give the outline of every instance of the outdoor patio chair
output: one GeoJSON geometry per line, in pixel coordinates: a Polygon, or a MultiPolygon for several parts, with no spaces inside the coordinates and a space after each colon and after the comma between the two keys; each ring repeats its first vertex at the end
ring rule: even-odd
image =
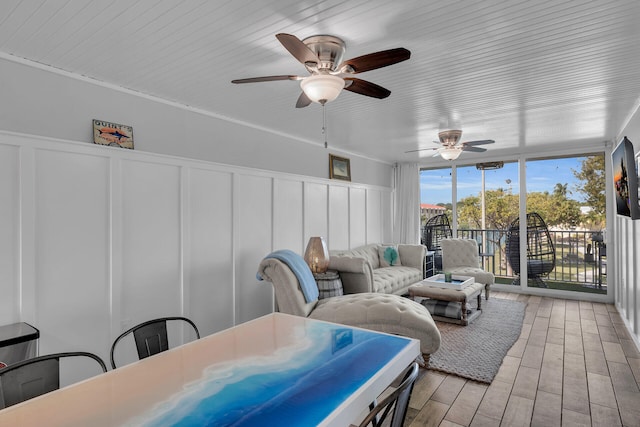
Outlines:
{"type": "MultiPolygon", "coordinates": [[[[527,250],[527,277],[533,281],[536,287],[547,287],[546,283],[542,280],[542,276],[547,276],[555,267],[556,257],[554,244],[546,224],[542,218],[538,213],[532,212],[527,214],[526,218],[527,226],[526,242],[527,250]]],[[[520,223],[518,217],[511,224],[508,231],[506,245],[506,254],[513,271],[517,276],[512,284],[516,285],[520,285],[520,223]]]]}

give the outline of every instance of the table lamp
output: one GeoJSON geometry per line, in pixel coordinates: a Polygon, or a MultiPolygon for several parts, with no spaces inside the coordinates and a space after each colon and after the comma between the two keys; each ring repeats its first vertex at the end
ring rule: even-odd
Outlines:
{"type": "Polygon", "coordinates": [[[309,266],[313,274],[324,273],[327,271],[329,264],[329,255],[324,237],[310,237],[304,256],[304,260],[309,266]]]}

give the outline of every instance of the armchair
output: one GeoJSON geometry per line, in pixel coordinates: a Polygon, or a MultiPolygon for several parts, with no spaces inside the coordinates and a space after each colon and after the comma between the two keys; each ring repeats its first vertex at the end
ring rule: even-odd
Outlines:
{"type": "Polygon", "coordinates": [[[450,238],[441,240],[443,271],[455,274],[474,277],[476,283],[481,283],[485,285],[485,297],[488,301],[490,292],[490,286],[495,283],[495,277],[493,273],[488,272],[481,268],[478,243],[474,240],[470,239],[450,238]]]}
{"type": "Polygon", "coordinates": [[[425,363],[428,364],[430,354],[436,351],[440,345],[440,333],[428,310],[423,306],[409,299],[397,295],[378,293],[362,293],[332,297],[307,303],[298,280],[286,263],[274,258],[264,258],[258,267],[258,275],[273,285],[277,304],[279,311],[284,313],[353,326],[418,339],[425,363]]]}

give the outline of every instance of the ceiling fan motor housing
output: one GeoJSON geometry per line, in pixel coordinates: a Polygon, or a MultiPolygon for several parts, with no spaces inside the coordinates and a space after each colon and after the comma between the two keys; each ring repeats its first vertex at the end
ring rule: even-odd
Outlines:
{"type": "Polygon", "coordinates": [[[320,60],[319,64],[304,65],[310,71],[308,72],[320,71],[330,72],[335,70],[338,65],[342,63],[346,49],[346,45],[344,41],[338,37],[327,35],[316,35],[305,38],[302,41],[309,49],[315,53],[320,60]]]}
{"type": "Polygon", "coordinates": [[[446,130],[438,133],[439,140],[443,145],[450,146],[455,146],[459,142],[461,138],[462,132],[461,130],[446,130]]]}

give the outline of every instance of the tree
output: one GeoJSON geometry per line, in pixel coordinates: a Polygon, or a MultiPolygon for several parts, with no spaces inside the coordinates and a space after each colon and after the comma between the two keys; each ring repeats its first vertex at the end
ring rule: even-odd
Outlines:
{"type": "Polygon", "coordinates": [[[581,214],[580,207],[578,202],[569,198],[568,184],[557,183],[554,187],[553,195],[546,192],[533,192],[527,194],[527,212],[537,212],[544,220],[547,225],[551,227],[572,227],[578,225],[581,219],[581,214]]]}
{"type": "Polygon", "coordinates": [[[595,225],[603,226],[606,212],[606,198],[605,191],[606,187],[605,168],[605,159],[603,154],[586,157],[581,163],[580,171],[572,170],[573,175],[581,181],[576,185],[576,190],[585,196],[586,204],[593,209],[587,215],[588,221],[595,225]]]}

